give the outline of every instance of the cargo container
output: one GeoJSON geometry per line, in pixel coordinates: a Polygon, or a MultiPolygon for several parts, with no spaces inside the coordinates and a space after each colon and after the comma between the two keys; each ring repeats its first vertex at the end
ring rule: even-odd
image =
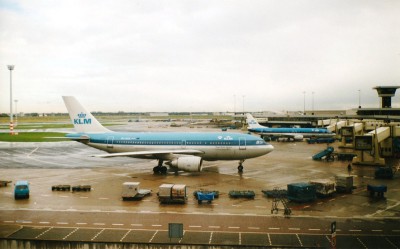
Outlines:
{"type": "Polygon", "coordinates": [[[159,186],[158,198],[159,198],[160,203],[182,203],[182,204],[186,203],[187,197],[187,192],[186,185],[182,184],[163,184],[159,186]]]}
{"type": "Polygon", "coordinates": [[[335,184],[333,181],[326,179],[320,179],[316,180],[313,180],[309,182],[310,184],[315,185],[316,189],[316,195],[319,197],[327,197],[333,195],[335,192],[335,184]]]}
{"type": "Polygon", "coordinates": [[[149,195],[151,194],[151,190],[145,189],[141,189],[140,186],[140,182],[125,182],[124,184],[123,182],[122,193],[121,195],[123,200],[140,200],[147,195],[149,195]]]}
{"type": "Polygon", "coordinates": [[[390,167],[380,167],[375,170],[375,178],[380,179],[392,179],[394,177],[394,173],[392,168],[390,167]]]}
{"type": "Polygon", "coordinates": [[[341,193],[351,193],[353,189],[353,176],[347,175],[337,175],[335,176],[336,192],[341,193]]]}
{"type": "Polygon", "coordinates": [[[307,202],[312,201],[316,199],[316,186],[308,183],[293,183],[287,185],[287,190],[288,190],[287,194],[287,198],[292,201],[299,202],[307,202]]]}
{"type": "Polygon", "coordinates": [[[377,193],[377,197],[380,198],[384,198],[384,193],[387,192],[387,186],[385,185],[369,185],[368,183],[367,188],[367,192],[368,190],[370,192],[370,196],[373,197],[375,196],[375,193],[377,193]]]}
{"type": "Polygon", "coordinates": [[[17,181],[15,184],[14,195],[15,199],[25,198],[28,199],[30,194],[29,184],[28,181],[17,181]]]}

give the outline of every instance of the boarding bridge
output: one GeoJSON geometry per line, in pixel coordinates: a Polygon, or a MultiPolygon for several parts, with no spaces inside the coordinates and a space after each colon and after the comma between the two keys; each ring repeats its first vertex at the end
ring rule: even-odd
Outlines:
{"type": "Polygon", "coordinates": [[[353,158],[353,164],[372,165],[378,165],[382,166],[385,165],[385,161],[384,157],[393,157],[393,139],[396,137],[400,137],[400,126],[388,126],[386,127],[380,127],[373,130],[364,135],[359,135],[354,137],[354,148],[358,156],[353,158]]]}
{"type": "Polygon", "coordinates": [[[347,121],[341,120],[342,121],[337,121],[332,124],[331,124],[326,127],[329,131],[334,132],[338,134],[338,132],[341,128],[347,124],[347,121]]]}
{"type": "Polygon", "coordinates": [[[341,141],[339,145],[340,148],[354,148],[354,137],[358,135],[363,135],[364,128],[364,124],[362,123],[354,123],[351,125],[349,125],[341,127],[340,131],[341,137],[341,141]]]}

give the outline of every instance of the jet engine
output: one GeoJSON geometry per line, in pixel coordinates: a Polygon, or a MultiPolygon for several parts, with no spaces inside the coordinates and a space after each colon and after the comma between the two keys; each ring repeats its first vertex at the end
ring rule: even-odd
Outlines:
{"type": "Polygon", "coordinates": [[[178,168],[179,169],[184,171],[193,172],[200,172],[202,169],[202,159],[201,157],[193,156],[181,156],[167,163],[169,166],[178,168]]]}
{"type": "Polygon", "coordinates": [[[303,140],[303,135],[299,134],[295,134],[294,136],[294,140],[296,141],[300,141],[303,140]]]}

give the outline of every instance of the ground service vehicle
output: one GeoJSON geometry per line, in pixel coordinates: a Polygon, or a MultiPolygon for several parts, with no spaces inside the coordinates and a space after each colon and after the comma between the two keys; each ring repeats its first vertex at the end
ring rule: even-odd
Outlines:
{"type": "Polygon", "coordinates": [[[29,197],[30,192],[29,185],[28,181],[17,181],[15,184],[14,195],[15,199],[25,198],[28,199],[29,197]]]}
{"type": "Polygon", "coordinates": [[[150,194],[151,192],[151,190],[144,189],[140,189],[140,182],[125,182],[123,183],[122,194],[122,199],[125,200],[139,200],[143,198],[145,196],[150,194]]]}

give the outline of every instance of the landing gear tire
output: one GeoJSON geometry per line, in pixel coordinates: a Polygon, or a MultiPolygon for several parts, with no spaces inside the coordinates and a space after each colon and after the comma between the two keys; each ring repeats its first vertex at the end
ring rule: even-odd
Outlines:
{"type": "Polygon", "coordinates": [[[167,167],[163,166],[161,167],[160,168],[160,173],[164,175],[167,174],[167,169],[168,171],[167,167]]]}
{"type": "Polygon", "coordinates": [[[157,166],[153,168],[153,173],[155,174],[159,174],[160,172],[160,168],[161,167],[157,166]]]}
{"type": "Polygon", "coordinates": [[[164,175],[167,174],[168,168],[165,166],[157,166],[153,168],[154,175],[155,174],[160,174],[164,175]]]}
{"type": "Polygon", "coordinates": [[[239,173],[243,173],[243,168],[245,168],[241,165],[238,166],[238,171],[239,173]]]}

